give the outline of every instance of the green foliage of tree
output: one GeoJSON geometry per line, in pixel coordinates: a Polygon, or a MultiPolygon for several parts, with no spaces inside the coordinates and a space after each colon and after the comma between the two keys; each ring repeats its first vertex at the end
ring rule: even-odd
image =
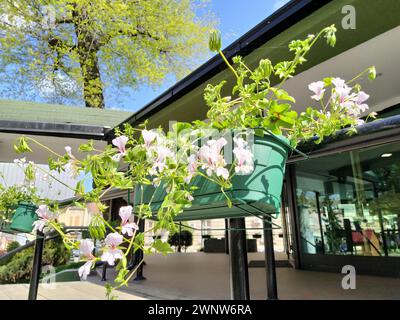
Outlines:
{"type": "Polygon", "coordinates": [[[208,29],[215,24],[205,0],[95,0],[2,0],[0,6],[0,74],[5,86],[4,94],[14,95],[37,95],[38,89],[44,98],[52,102],[82,101],[82,96],[87,107],[104,108],[104,92],[117,87],[119,91],[124,88],[133,88],[140,84],[159,84],[169,73],[180,77],[186,73],[193,64],[207,49],[208,29]],[[19,90],[15,90],[18,83],[19,90]],[[199,16],[199,12],[205,13],[199,16]]]}
{"type": "Polygon", "coordinates": [[[193,235],[191,231],[187,230],[183,230],[180,232],[173,233],[169,235],[168,242],[171,246],[178,247],[179,243],[185,250],[186,251],[188,247],[192,246],[193,244],[193,235]]]}
{"type": "MultiPolygon", "coordinates": [[[[32,268],[34,252],[34,248],[30,247],[17,253],[4,265],[0,265],[0,283],[7,283],[26,282],[30,279],[32,268]]],[[[43,265],[51,265],[55,267],[61,265],[65,264],[69,261],[70,254],[69,250],[65,247],[61,238],[59,238],[46,243],[43,252],[43,256],[42,261],[43,265]]]]}

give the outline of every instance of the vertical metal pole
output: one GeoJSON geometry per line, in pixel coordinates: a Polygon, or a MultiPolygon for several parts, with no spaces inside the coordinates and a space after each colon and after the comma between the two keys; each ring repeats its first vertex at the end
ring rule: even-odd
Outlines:
{"type": "Polygon", "coordinates": [[[267,299],[275,300],[278,299],[277,289],[276,272],[274,251],[273,238],[271,219],[271,216],[267,215],[265,218],[263,223],[264,227],[264,237],[265,259],[266,272],[267,294],[267,299]]]}
{"type": "Polygon", "coordinates": [[[249,287],[248,265],[247,256],[246,235],[245,226],[245,218],[229,218],[229,243],[230,265],[230,280],[231,300],[250,300],[249,287]]]}
{"type": "Polygon", "coordinates": [[[37,298],[38,289],[41,270],[42,258],[44,242],[44,235],[41,231],[37,231],[35,245],[32,270],[30,282],[28,300],[36,300],[37,298]]]}
{"type": "Polygon", "coordinates": [[[102,276],[101,281],[105,281],[107,280],[106,278],[107,266],[107,262],[105,262],[103,263],[102,276]]]}
{"type": "MultiPolygon", "coordinates": [[[[375,186],[375,184],[373,184],[374,196],[377,199],[378,203],[378,210],[377,210],[381,232],[382,239],[383,249],[385,256],[388,256],[388,252],[387,239],[385,232],[383,219],[382,212],[380,208],[379,197],[379,195],[375,186]]],[[[389,239],[391,238],[389,237],[388,237],[389,239]]]]}
{"type": "Polygon", "coordinates": [[[179,227],[178,240],[178,244],[177,251],[180,252],[181,252],[181,235],[182,227],[181,223],[179,223],[179,227]]]}
{"type": "MultiPolygon", "coordinates": [[[[145,280],[147,279],[143,276],[143,270],[144,262],[142,262],[138,268],[136,274],[134,281],[138,281],[145,280]]],[[[138,249],[135,254],[135,265],[139,264],[142,260],[144,255],[143,256],[143,251],[140,249],[138,249]]],[[[144,232],[145,223],[144,219],[140,219],[138,224],[139,230],[139,232],[144,232]]]]}
{"type": "Polygon", "coordinates": [[[320,199],[319,201],[320,193],[316,191],[315,190],[316,203],[318,218],[319,225],[320,231],[321,240],[322,246],[322,254],[325,254],[325,244],[323,230],[321,213],[320,206],[320,199]]]}
{"type": "Polygon", "coordinates": [[[350,252],[352,255],[354,250],[353,245],[352,236],[351,223],[349,219],[343,219],[343,224],[345,232],[347,252],[350,252]]]}
{"type": "Polygon", "coordinates": [[[229,254],[229,233],[228,228],[229,230],[229,224],[228,219],[225,219],[225,253],[228,254],[229,254]]]}

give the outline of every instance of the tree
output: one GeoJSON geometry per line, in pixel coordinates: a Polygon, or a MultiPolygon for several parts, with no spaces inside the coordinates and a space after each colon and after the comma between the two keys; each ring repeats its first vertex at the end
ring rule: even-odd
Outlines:
{"type": "Polygon", "coordinates": [[[193,64],[206,50],[208,30],[215,24],[204,0],[26,0],[2,0],[0,6],[0,72],[1,86],[8,96],[35,95],[39,92],[43,99],[53,102],[84,101],[86,107],[104,108],[105,90],[132,88],[142,83],[151,84],[159,84],[169,73],[179,77],[186,73],[193,64]],[[197,16],[200,11],[205,14],[197,16]]]}
{"type": "Polygon", "coordinates": [[[192,246],[193,242],[193,235],[191,231],[187,230],[183,230],[179,233],[180,232],[176,232],[174,233],[169,235],[168,242],[171,246],[175,246],[177,249],[179,245],[183,247],[184,247],[186,253],[187,247],[192,246]]]}

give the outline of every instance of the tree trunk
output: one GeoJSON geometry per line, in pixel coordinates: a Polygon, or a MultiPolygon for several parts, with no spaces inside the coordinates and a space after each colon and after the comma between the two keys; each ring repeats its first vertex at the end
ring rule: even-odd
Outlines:
{"type": "Polygon", "coordinates": [[[100,72],[98,63],[97,52],[89,49],[87,52],[85,47],[82,54],[80,54],[80,57],[83,80],[83,95],[86,107],[95,108],[104,108],[103,84],[102,84],[100,76],[100,72]]]}
{"type": "Polygon", "coordinates": [[[86,10],[82,9],[77,11],[76,6],[72,13],[75,18],[74,23],[75,31],[77,38],[77,50],[81,67],[83,82],[83,96],[86,107],[95,108],[104,108],[103,84],[101,81],[99,65],[97,54],[100,48],[96,34],[89,28],[87,28],[88,21],[86,10]]]}

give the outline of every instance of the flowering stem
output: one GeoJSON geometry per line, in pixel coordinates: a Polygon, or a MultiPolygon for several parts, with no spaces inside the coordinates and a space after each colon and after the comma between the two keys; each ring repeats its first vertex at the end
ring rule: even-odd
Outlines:
{"type": "Polygon", "coordinates": [[[223,53],[221,49],[219,52],[219,53],[225,62],[234,74],[237,79],[239,79],[239,77],[236,71],[229,62],[223,53]]]}
{"type": "Polygon", "coordinates": [[[47,174],[54,179],[54,180],[70,189],[71,190],[75,192],[79,192],[77,190],[68,185],[52,175],[49,171],[46,170],[35,164],[34,165],[35,167],[41,171],[47,174]]]}
{"type": "Polygon", "coordinates": [[[107,192],[111,190],[112,187],[111,186],[109,187],[97,198],[101,199],[107,192]]]}
{"type": "MultiPolygon", "coordinates": [[[[109,224],[107,220],[106,221],[102,215],[99,215],[99,216],[103,221],[106,226],[114,233],[120,233],[118,232],[109,224]]],[[[128,239],[124,237],[123,236],[124,241],[130,242],[129,241],[131,240],[129,239],[128,239]]]]}
{"type": "Polygon", "coordinates": [[[141,265],[144,261],[144,257],[138,264],[131,272],[125,280],[121,283],[115,287],[111,288],[114,290],[116,290],[120,288],[124,285],[127,285],[128,281],[130,280],[137,270],[141,265]]]}
{"type": "MultiPolygon", "coordinates": [[[[318,34],[313,40],[310,44],[308,48],[302,53],[304,54],[296,54],[296,55],[290,66],[289,71],[294,70],[294,69],[297,65],[300,58],[304,58],[308,52],[314,45],[316,42],[321,36],[323,34],[328,30],[328,28],[324,28],[326,29],[321,30],[318,34]]],[[[288,72],[277,88],[277,90],[281,89],[281,88],[285,82],[286,82],[289,77],[291,73],[292,72],[288,72]]]]}
{"type": "Polygon", "coordinates": [[[369,72],[370,68],[366,68],[366,69],[356,76],[350,80],[345,83],[348,84],[349,84],[353,82],[362,76],[366,73],[369,72]]]}
{"type": "Polygon", "coordinates": [[[216,180],[211,178],[199,171],[198,170],[197,174],[205,178],[205,179],[209,179],[208,180],[217,184],[220,185],[220,183],[216,180]]]}
{"type": "Polygon", "coordinates": [[[30,137],[24,137],[28,140],[30,140],[46,150],[60,158],[64,157],[63,156],[54,151],[48,147],[37,141],[37,140],[30,137]]]}
{"type": "Polygon", "coordinates": [[[68,242],[69,243],[74,247],[75,243],[70,239],[66,236],[66,235],[62,230],[62,229],[58,227],[56,223],[52,222],[49,222],[50,226],[54,228],[53,229],[57,231],[63,239],[64,243],[68,242]]]}

